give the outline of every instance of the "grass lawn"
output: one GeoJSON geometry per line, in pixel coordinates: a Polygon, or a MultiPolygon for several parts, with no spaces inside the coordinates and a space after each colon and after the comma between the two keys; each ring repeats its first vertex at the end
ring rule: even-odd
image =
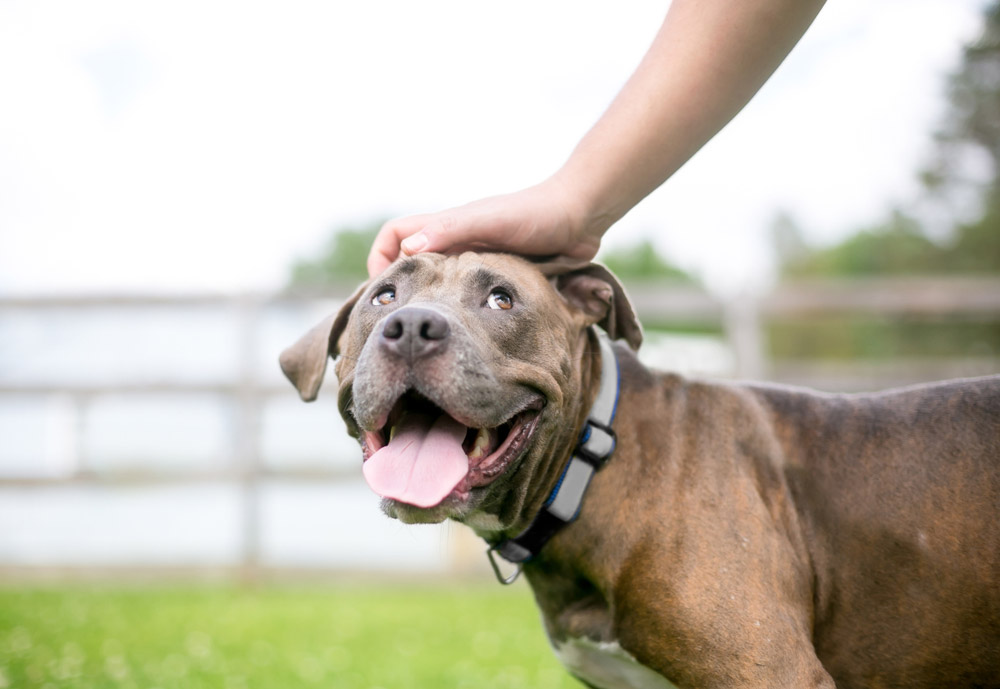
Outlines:
{"type": "Polygon", "coordinates": [[[107,587],[0,588],[0,689],[133,687],[137,689],[288,689],[294,687],[328,687],[339,689],[508,689],[523,687],[581,689],[562,669],[551,653],[527,586],[476,585],[296,587],[267,586],[254,591],[220,587],[107,587]]]}

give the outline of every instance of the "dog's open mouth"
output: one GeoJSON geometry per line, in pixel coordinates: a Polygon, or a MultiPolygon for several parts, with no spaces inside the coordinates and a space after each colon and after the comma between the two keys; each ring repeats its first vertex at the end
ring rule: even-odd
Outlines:
{"type": "Polygon", "coordinates": [[[384,427],[378,432],[363,432],[364,476],[369,485],[378,495],[422,508],[434,507],[453,494],[460,499],[467,499],[472,489],[488,485],[503,473],[522,453],[535,429],[542,406],[542,398],[535,398],[501,424],[491,428],[474,428],[463,425],[434,403],[415,392],[407,392],[395,404],[384,427]]]}

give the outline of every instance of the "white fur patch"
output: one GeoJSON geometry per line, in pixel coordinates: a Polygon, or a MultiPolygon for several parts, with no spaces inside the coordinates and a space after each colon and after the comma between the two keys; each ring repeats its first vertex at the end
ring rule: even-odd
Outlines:
{"type": "Polygon", "coordinates": [[[597,642],[584,638],[571,638],[564,642],[554,642],[555,655],[571,673],[590,684],[600,689],[677,689],[674,685],[657,672],[641,664],[617,642],[597,642]]]}

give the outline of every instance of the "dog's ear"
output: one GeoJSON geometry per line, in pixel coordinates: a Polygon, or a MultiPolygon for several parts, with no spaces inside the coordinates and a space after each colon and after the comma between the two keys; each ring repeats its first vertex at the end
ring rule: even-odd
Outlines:
{"type": "Polygon", "coordinates": [[[328,358],[338,354],[338,340],[346,327],[352,310],[361,295],[367,287],[367,282],[358,288],[337,313],[329,316],[281,353],[279,361],[282,370],[298,391],[302,400],[308,402],[315,400],[325,374],[328,358]]]}
{"type": "Polygon", "coordinates": [[[591,323],[596,323],[606,330],[612,339],[625,339],[634,350],[638,350],[643,339],[642,330],[630,301],[621,283],[605,266],[595,263],[589,263],[563,272],[559,264],[542,266],[543,273],[551,275],[557,289],[570,304],[585,313],[591,323]]]}

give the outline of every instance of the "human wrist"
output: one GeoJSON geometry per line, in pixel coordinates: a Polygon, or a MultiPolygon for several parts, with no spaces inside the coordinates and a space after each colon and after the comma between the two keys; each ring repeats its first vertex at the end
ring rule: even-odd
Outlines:
{"type": "Polygon", "coordinates": [[[557,200],[565,215],[570,233],[578,242],[596,247],[600,245],[603,235],[620,216],[609,211],[601,198],[585,180],[571,170],[564,167],[542,183],[550,197],[557,200]]]}

